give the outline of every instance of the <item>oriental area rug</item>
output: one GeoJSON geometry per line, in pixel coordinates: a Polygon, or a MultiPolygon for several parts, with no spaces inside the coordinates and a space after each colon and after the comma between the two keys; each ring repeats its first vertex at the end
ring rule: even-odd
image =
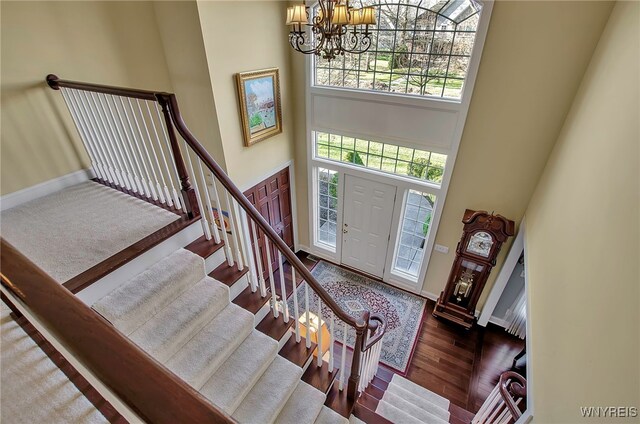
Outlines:
{"type": "MultiPolygon", "coordinates": [[[[426,301],[422,298],[342,268],[324,261],[320,260],[311,272],[330,295],[346,312],[355,318],[360,317],[365,310],[382,315],[386,318],[387,328],[382,343],[380,362],[405,375],[414,351],[425,309],[426,301]]],[[[344,323],[336,318],[334,325],[335,340],[342,343],[344,323]]],[[[318,307],[318,297],[309,288],[309,309],[317,315],[318,307]]],[[[298,288],[297,294],[300,316],[305,309],[304,284],[298,288]]],[[[322,309],[322,320],[329,330],[332,311],[323,304],[322,309]]],[[[353,348],[355,340],[355,330],[348,326],[347,335],[347,346],[353,348]]],[[[293,298],[288,301],[289,311],[293,310],[293,298]]]]}

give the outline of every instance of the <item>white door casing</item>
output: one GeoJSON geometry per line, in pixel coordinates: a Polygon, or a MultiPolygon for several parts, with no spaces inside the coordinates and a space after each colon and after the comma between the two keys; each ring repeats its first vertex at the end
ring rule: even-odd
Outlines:
{"type": "Polygon", "coordinates": [[[345,174],[344,191],[342,237],[342,250],[341,263],[380,278],[383,277],[396,194],[396,187],[394,186],[345,174]]]}

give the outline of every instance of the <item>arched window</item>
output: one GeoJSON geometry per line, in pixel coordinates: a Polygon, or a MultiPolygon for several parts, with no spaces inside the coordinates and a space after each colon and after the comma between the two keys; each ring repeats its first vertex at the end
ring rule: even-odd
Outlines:
{"type": "Polygon", "coordinates": [[[362,90],[368,90],[443,98],[460,99],[468,70],[482,6],[474,0],[363,0],[351,2],[354,7],[371,6],[376,7],[377,25],[371,29],[372,39],[370,50],[362,54],[346,54],[329,61],[316,56],[314,64],[314,85],[319,86],[328,86],[362,90]]]}

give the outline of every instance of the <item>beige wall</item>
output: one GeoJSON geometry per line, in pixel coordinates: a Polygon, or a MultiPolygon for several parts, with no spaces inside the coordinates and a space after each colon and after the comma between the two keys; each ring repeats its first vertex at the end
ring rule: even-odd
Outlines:
{"type": "Polygon", "coordinates": [[[88,160],[59,93],[48,88],[44,82],[47,73],[55,73],[62,78],[116,85],[171,91],[171,86],[151,4],[146,2],[21,2],[1,1],[1,120],[1,173],[0,194],[7,194],[88,166],[88,160]]]}
{"type": "MultiPolygon", "coordinates": [[[[461,219],[466,208],[494,211],[519,223],[522,217],[601,33],[613,4],[609,2],[577,2],[499,1],[495,3],[472,99],[453,174],[436,238],[436,243],[450,247],[448,255],[433,251],[422,290],[437,296],[444,287],[455,255],[455,248],[462,231],[461,219]]],[[[299,181],[306,181],[306,154],[305,133],[304,63],[302,55],[293,52],[292,65],[297,128],[296,158],[299,181]]],[[[302,245],[309,245],[307,184],[298,184],[299,239],[302,245]]],[[[505,245],[478,305],[482,307],[511,243],[505,245]]]]}
{"type": "MultiPolygon", "coordinates": [[[[639,154],[640,132],[638,121],[640,114],[639,60],[640,6],[637,2],[620,2],[615,7],[575,99],[561,133],[526,212],[526,252],[531,310],[531,360],[535,422],[543,423],[602,422],[606,420],[581,419],[579,406],[640,406],[640,362],[639,267],[640,215],[639,154]]],[[[625,420],[617,418],[614,422],[637,422],[638,418],[625,420]]]]}
{"type": "MultiPolygon", "coordinates": [[[[450,247],[448,255],[433,252],[422,290],[438,295],[445,285],[462,229],[461,219],[466,208],[493,211],[519,223],[555,141],[580,81],[612,7],[610,2],[581,2],[497,1],[494,7],[471,103],[444,209],[436,237],[436,243],[450,247]]],[[[503,249],[478,304],[478,310],[483,305],[513,239],[503,249]]]]}
{"type": "Polygon", "coordinates": [[[198,1],[198,7],[216,105],[221,136],[228,173],[236,184],[242,189],[266,176],[277,167],[292,159],[294,152],[294,142],[292,104],[289,100],[290,93],[289,48],[287,41],[287,28],[283,23],[285,15],[286,3],[281,1],[198,1]],[[244,147],[234,75],[239,72],[256,70],[277,67],[280,71],[283,119],[283,133],[267,139],[249,148],[244,147]]]}
{"type": "Polygon", "coordinates": [[[154,8],[156,17],[173,89],[177,97],[181,112],[189,129],[203,145],[220,165],[225,169],[225,163],[210,75],[201,27],[197,4],[195,0],[187,1],[170,1],[154,2],[154,8]]]}

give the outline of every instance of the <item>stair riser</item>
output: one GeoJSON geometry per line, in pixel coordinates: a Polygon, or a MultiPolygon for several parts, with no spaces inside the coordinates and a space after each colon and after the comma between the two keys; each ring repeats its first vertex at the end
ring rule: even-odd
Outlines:
{"type": "Polygon", "coordinates": [[[230,301],[233,301],[249,284],[249,273],[246,273],[231,286],[230,287],[230,301]]]}
{"type": "Polygon", "coordinates": [[[269,314],[271,310],[270,306],[270,302],[266,302],[262,307],[255,315],[254,327],[256,326],[269,314]]]}
{"type": "Polygon", "coordinates": [[[77,293],[76,296],[87,305],[91,305],[115,289],[124,284],[156,263],[168,256],[172,253],[202,236],[202,228],[199,222],[194,222],[193,224],[155,246],[139,256],[100,279],[85,289],[77,293]]]}
{"type": "Polygon", "coordinates": [[[221,248],[205,259],[205,272],[207,275],[210,273],[224,262],[226,261],[224,250],[224,248],[221,248]]]}
{"type": "Polygon", "coordinates": [[[286,344],[289,339],[289,338],[293,336],[293,332],[289,330],[283,336],[278,342],[278,350],[279,350],[286,344]]]}

